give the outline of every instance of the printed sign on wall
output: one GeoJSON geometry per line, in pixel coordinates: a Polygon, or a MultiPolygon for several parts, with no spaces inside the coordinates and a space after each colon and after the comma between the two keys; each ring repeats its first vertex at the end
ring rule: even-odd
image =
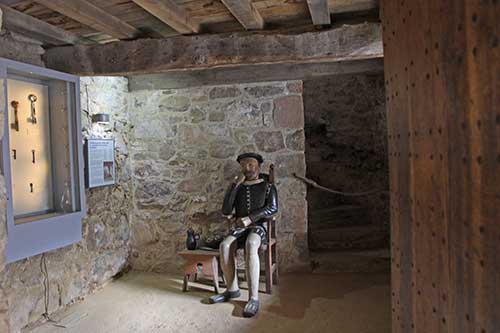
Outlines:
{"type": "Polygon", "coordinates": [[[87,187],[91,188],[115,184],[115,172],[114,149],[114,140],[110,139],[88,139],[86,143],[86,155],[87,159],[86,172],[87,187]]]}

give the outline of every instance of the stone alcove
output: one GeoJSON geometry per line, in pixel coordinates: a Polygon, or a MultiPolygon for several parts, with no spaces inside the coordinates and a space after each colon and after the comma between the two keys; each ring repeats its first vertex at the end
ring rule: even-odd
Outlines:
{"type": "MultiPolygon", "coordinates": [[[[304,81],[305,135],[305,151],[307,170],[307,177],[326,187],[343,192],[362,192],[374,190],[382,190],[378,193],[362,196],[346,196],[331,194],[313,187],[308,187],[307,199],[308,203],[308,241],[312,253],[319,252],[322,259],[325,255],[337,253],[337,257],[355,252],[366,252],[389,248],[390,229],[389,224],[389,184],[387,150],[387,126],[386,121],[384,79],[383,72],[339,75],[321,79],[304,81]]],[[[351,269],[349,259],[337,269],[351,269]]]]}

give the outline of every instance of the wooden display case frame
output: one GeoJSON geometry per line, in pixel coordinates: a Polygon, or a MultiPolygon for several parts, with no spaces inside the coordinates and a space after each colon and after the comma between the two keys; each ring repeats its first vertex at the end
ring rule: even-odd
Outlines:
{"type": "MultiPolygon", "coordinates": [[[[5,258],[8,263],[72,244],[82,240],[82,221],[86,211],[85,197],[84,166],[81,127],[80,98],[80,79],[76,76],[36,66],[0,58],[0,88],[4,97],[4,105],[0,106],[4,115],[4,133],[1,139],[0,172],[4,175],[7,193],[6,213],[7,221],[7,245],[5,251],[5,258]],[[57,211],[50,213],[34,215],[21,221],[15,216],[13,210],[9,131],[10,118],[7,80],[12,78],[17,79],[22,78],[28,80],[55,80],[59,83],[66,83],[66,104],[67,110],[67,136],[68,147],[56,147],[63,144],[56,140],[51,140],[52,149],[66,149],[69,161],[69,174],[64,177],[70,179],[70,186],[72,206],[72,212],[57,211]]],[[[53,171],[55,176],[57,178],[57,171],[53,171]]]]}

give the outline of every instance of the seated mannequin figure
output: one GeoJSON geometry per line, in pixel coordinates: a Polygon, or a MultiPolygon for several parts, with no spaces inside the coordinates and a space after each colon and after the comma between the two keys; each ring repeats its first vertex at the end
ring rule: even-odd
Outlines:
{"type": "Polygon", "coordinates": [[[252,317],[258,312],[259,306],[258,295],[260,268],[258,252],[261,245],[267,243],[267,232],[263,223],[278,212],[278,201],[276,187],[269,182],[267,175],[261,175],[260,170],[263,160],[261,155],[254,153],[245,153],[238,156],[237,160],[241,167],[242,174],[234,180],[225,195],[223,206],[223,215],[232,215],[234,210],[235,226],[220,245],[220,258],[222,268],[227,285],[227,290],[223,293],[210,297],[210,303],[226,302],[232,298],[240,297],[235,261],[235,252],[239,245],[245,245],[245,253],[246,269],[249,295],[249,299],[242,314],[246,317],[252,317]]]}

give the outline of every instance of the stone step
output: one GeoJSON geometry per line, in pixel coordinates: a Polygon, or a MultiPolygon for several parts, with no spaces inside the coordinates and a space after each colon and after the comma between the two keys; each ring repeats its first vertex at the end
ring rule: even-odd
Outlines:
{"type": "Polygon", "coordinates": [[[390,272],[390,250],[385,248],[374,249],[376,250],[364,251],[349,251],[345,252],[329,251],[312,251],[310,254],[311,262],[311,266],[313,273],[323,274],[343,272],[358,272],[365,273],[386,272],[390,272]]]}
{"type": "Polygon", "coordinates": [[[371,223],[367,209],[360,206],[348,205],[344,205],[313,211],[310,212],[308,218],[310,229],[321,229],[335,227],[343,227],[357,225],[366,225],[371,223]]]}
{"type": "Polygon", "coordinates": [[[309,245],[312,250],[319,250],[323,249],[336,250],[351,250],[353,249],[360,250],[377,248],[386,246],[388,243],[388,232],[376,227],[364,227],[354,226],[356,227],[342,228],[336,228],[317,230],[309,230],[309,245]]]}

